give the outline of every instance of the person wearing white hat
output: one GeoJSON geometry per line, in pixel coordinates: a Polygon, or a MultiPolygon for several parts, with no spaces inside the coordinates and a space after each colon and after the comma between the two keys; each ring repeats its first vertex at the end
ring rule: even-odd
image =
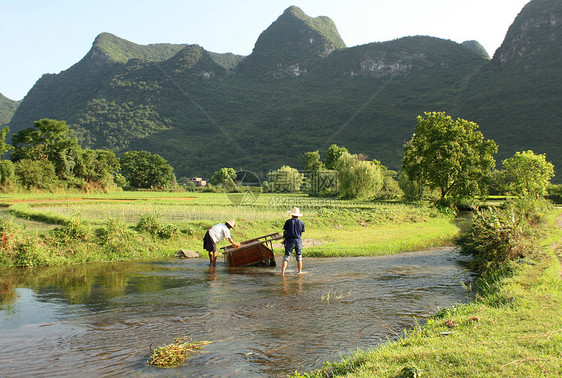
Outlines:
{"type": "Polygon", "coordinates": [[[220,223],[215,225],[208,229],[203,239],[203,248],[209,252],[210,265],[216,266],[217,244],[219,242],[226,237],[235,247],[239,247],[241,245],[233,241],[231,237],[230,230],[235,227],[235,220],[229,220],[224,223],[220,223]]]}
{"type": "Polygon", "coordinates": [[[294,207],[291,211],[287,211],[292,217],[286,221],[283,228],[283,233],[285,245],[285,252],[282,265],[282,276],[284,276],[288,263],[289,258],[293,250],[295,251],[295,257],[296,257],[298,273],[302,274],[302,242],[301,237],[305,230],[304,222],[298,218],[303,216],[298,207],[294,207]]]}

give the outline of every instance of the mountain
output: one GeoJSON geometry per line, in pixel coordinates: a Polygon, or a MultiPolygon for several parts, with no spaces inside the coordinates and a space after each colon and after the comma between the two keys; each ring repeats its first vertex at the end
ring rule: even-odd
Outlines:
{"type": "Polygon", "coordinates": [[[490,57],[488,53],[482,45],[477,41],[473,40],[469,40],[462,43],[463,46],[473,51],[478,54],[482,57],[486,59],[490,59],[490,57]]]}
{"type": "Polygon", "coordinates": [[[0,92],[0,127],[4,127],[4,126],[8,125],[16,110],[20,103],[19,101],[15,101],[10,99],[6,97],[0,92]]]}
{"type": "Polygon", "coordinates": [[[145,150],[160,154],[173,165],[178,176],[208,175],[225,166],[262,173],[285,164],[301,168],[304,152],[318,150],[322,153],[333,143],[346,146],[352,153],[363,153],[393,169],[399,169],[404,143],[411,138],[417,116],[426,111],[444,111],[479,123],[485,136],[497,140],[503,159],[520,150],[532,149],[537,153],[547,153],[547,159],[562,167],[562,158],[557,151],[560,134],[554,104],[560,104],[559,31],[560,0],[533,0],[523,10],[510,29],[502,46],[491,60],[478,41],[460,43],[424,36],[405,37],[391,41],[346,47],[332,21],[326,17],[310,18],[297,7],[290,7],[260,35],[251,54],[247,57],[209,52],[199,45],[137,45],[107,33],[100,34],[85,57],[67,70],[55,75],[44,75],[28,93],[11,120],[10,127],[13,132],[32,126],[33,121],[43,118],[63,119],[75,129],[82,144],[90,148],[113,148],[118,154],[128,150],[145,150]],[[533,128],[550,137],[529,136],[533,128]],[[513,90],[526,90],[526,97],[513,90]]]}
{"type": "Polygon", "coordinates": [[[307,70],[331,54],[334,50],[345,48],[345,44],[341,38],[333,21],[327,17],[310,18],[299,8],[291,6],[268,28],[260,35],[251,54],[240,64],[239,71],[255,76],[272,78],[295,77],[307,72],[307,70]]]}
{"type": "MultiPolygon", "coordinates": [[[[465,117],[479,124],[484,135],[496,141],[499,145],[498,162],[512,156],[516,152],[530,149],[538,153],[546,153],[547,159],[555,164],[555,168],[562,169],[562,133],[560,121],[562,117],[562,22],[562,0],[533,0],[524,7],[510,27],[502,44],[490,62],[479,70],[469,81],[460,98],[458,112],[465,117]]],[[[562,179],[559,174],[558,181],[562,179]]]]}

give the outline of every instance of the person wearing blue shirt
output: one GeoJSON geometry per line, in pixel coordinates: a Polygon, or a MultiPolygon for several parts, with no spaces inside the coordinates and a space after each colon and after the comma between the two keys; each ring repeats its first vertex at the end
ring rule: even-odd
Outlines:
{"type": "Polygon", "coordinates": [[[282,265],[282,276],[284,276],[288,263],[289,257],[294,249],[295,253],[297,264],[298,274],[302,274],[302,242],[301,237],[305,230],[305,226],[303,221],[299,217],[303,216],[298,207],[294,207],[291,211],[287,211],[292,217],[286,221],[283,228],[283,233],[285,245],[285,252],[282,265]]]}

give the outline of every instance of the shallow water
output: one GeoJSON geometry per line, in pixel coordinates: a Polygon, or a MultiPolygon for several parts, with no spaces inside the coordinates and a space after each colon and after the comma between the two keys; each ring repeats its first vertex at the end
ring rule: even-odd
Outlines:
{"type": "Polygon", "coordinates": [[[213,271],[206,260],[168,260],[15,271],[1,274],[2,300],[0,307],[0,376],[117,376],[282,376],[295,371],[306,371],[323,366],[324,361],[333,361],[357,349],[376,346],[430,316],[440,309],[471,300],[464,286],[472,279],[462,266],[462,258],[447,248],[431,251],[405,253],[394,256],[303,260],[306,274],[297,276],[293,260],[284,279],[279,274],[280,268],[228,268],[221,264],[213,271]],[[155,368],[146,364],[153,348],[171,343],[180,337],[213,342],[178,366],[170,369],[155,368]]]}

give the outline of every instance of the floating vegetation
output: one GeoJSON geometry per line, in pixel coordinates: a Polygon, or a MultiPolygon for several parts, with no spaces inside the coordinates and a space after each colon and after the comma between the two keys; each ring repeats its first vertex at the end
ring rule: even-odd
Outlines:
{"type": "Polygon", "coordinates": [[[332,294],[331,288],[326,295],[322,295],[321,297],[321,301],[325,301],[329,303],[332,301],[341,300],[347,297],[351,294],[351,290],[346,294],[343,293],[343,291],[337,292],[333,292],[332,294]]]}
{"type": "Polygon", "coordinates": [[[183,362],[189,355],[193,354],[197,350],[210,343],[208,341],[194,342],[185,340],[181,338],[175,338],[173,344],[171,344],[154,349],[151,357],[147,362],[147,364],[160,367],[173,367],[183,362]]]}

